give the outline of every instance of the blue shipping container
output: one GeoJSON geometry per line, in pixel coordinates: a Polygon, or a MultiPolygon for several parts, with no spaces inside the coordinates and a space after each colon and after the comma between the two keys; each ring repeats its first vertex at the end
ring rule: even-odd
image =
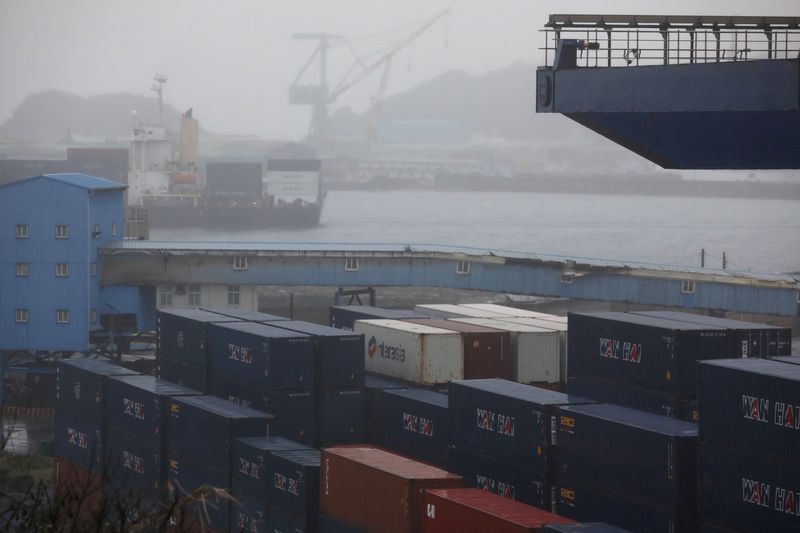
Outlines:
{"type": "Polygon", "coordinates": [[[319,533],[366,533],[365,531],[357,527],[326,515],[320,513],[319,517],[319,521],[318,525],[319,533]]]}
{"type": "Polygon", "coordinates": [[[316,517],[319,513],[320,469],[320,450],[315,450],[297,451],[276,451],[272,453],[268,466],[269,477],[268,500],[271,507],[277,508],[296,516],[311,519],[316,523],[316,517]]]}
{"type": "Polygon", "coordinates": [[[231,465],[230,461],[234,440],[239,437],[258,436],[268,436],[270,415],[251,409],[237,406],[220,398],[209,396],[171,398],[169,407],[170,415],[167,426],[169,448],[171,452],[221,472],[230,472],[231,465]]]}
{"type": "Polygon", "coordinates": [[[364,442],[366,433],[364,391],[360,388],[326,388],[317,390],[316,412],[317,416],[316,432],[317,436],[317,447],[339,444],[364,442]]]}
{"type": "Polygon", "coordinates": [[[608,312],[604,313],[569,313],[568,318],[568,376],[582,377],[627,385],[657,391],[684,398],[690,398],[696,396],[697,362],[703,359],[727,358],[731,356],[726,329],[627,313],[608,312]]]}
{"type": "Polygon", "coordinates": [[[543,527],[541,531],[543,533],[633,533],[628,530],[623,529],[612,525],[600,522],[595,522],[593,523],[586,523],[571,525],[561,525],[553,524],[543,527]]]}
{"type": "Polygon", "coordinates": [[[310,336],[271,326],[257,323],[240,322],[228,324],[212,324],[210,328],[210,358],[209,373],[217,376],[223,375],[231,379],[271,388],[313,388],[313,347],[310,336]]]}
{"type": "Polygon", "coordinates": [[[557,450],[560,475],[566,475],[612,491],[635,494],[655,505],[683,511],[693,511],[696,507],[696,462],[697,428],[695,424],[608,404],[563,406],[558,413],[557,450]]]}
{"type": "Polygon", "coordinates": [[[380,397],[383,390],[393,390],[414,388],[413,384],[382,375],[366,372],[364,385],[365,407],[366,440],[369,442],[375,442],[379,437],[378,432],[380,428],[380,421],[378,417],[379,408],[378,406],[380,397]]]}
{"type": "Polygon", "coordinates": [[[570,404],[593,403],[588,400],[532,386],[499,379],[450,381],[449,392],[451,443],[456,450],[478,454],[538,473],[549,475],[554,468],[552,455],[555,441],[557,407],[570,404]]]}
{"type": "Polygon", "coordinates": [[[329,312],[330,326],[335,328],[353,331],[353,324],[356,320],[375,319],[394,319],[398,320],[409,319],[421,319],[430,318],[429,316],[415,312],[411,310],[399,309],[388,309],[372,306],[355,305],[351,306],[332,306],[329,312]]]}
{"type": "Polygon", "coordinates": [[[378,423],[378,430],[375,434],[377,444],[385,448],[428,462],[444,467],[448,461],[450,439],[448,401],[447,395],[420,389],[383,390],[377,405],[376,419],[378,423]]]}
{"type": "Polygon", "coordinates": [[[71,410],[57,407],[55,414],[54,435],[54,451],[56,456],[62,457],[81,467],[94,473],[99,472],[103,466],[102,429],[100,421],[83,416],[71,410]]]}
{"type": "Polygon", "coordinates": [[[274,417],[270,424],[270,434],[289,438],[312,446],[316,442],[315,393],[314,389],[269,389],[246,383],[239,383],[222,377],[212,376],[210,383],[210,394],[220,397],[238,405],[255,409],[270,414],[274,417]]]}
{"type": "Polygon", "coordinates": [[[289,320],[288,318],[280,316],[247,309],[221,308],[203,308],[203,310],[226,317],[248,322],[271,322],[276,321],[289,320]]]}
{"type": "Polygon", "coordinates": [[[147,375],[135,375],[133,376],[113,376],[108,378],[105,385],[106,394],[105,419],[108,430],[122,431],[130,435],[156,443],[160,449],[166,449],[166,436],[164,430],[168,416],[168,402],[171,397],[199,395],[199,393],[189,388],[147,375]]]}
{"type": "Polygon", "coordinates": [[[157,339],[156,352],[159,357],[165,357],[175,360],[200,366],[206,366],[208,359],[208,325],[215,322],[224,323],[235,323],[241,320],[224,316],[198,309],[170,309],[157,311],[157,339]]]}
{"type": "Polygon", "coordinates": [[[673,533],[694,531],[695,516],[691,513],[680,513],[636,499],[635,494],[625,495],[613,492],[564,477],[559,480],[554,503],[553,513],[579,521],[602,521],[634,532],[649,533],[673,533]]]}
{"type": "Polygon", "coordinates": [[[530,505],[550,511],[551,507],[551,487],[543,475],[532,474],[528,471],[508,465],[498,461],[458,451],[453,451],[450,456],[447,470],[457,474],[463,476],[468,486],[477,488],[530,505]]]}
{"type": "MultiPolygon", "coordinates": [[[[182,500],[202,487],[209,487],[230,490],[230,474],[211,468],[201,462],[196,462],[175,453],[170,453],[167,475],[167,482],[172,491],[167,497],[167,504],[182,500]]],[[[183,508],[185,517],[197,522],[200,517],[208,517],[204,522],[207,528],[213,531],[227,531],[230,523],[230,501],[226,498],[218,497],[208,493],[203,500],[187,501],[183,508]]]]}
{"type": "Polygon", "coordinates": [[[752,454],[701,443],[699,457],[699,480],[698,487],[700,516],[711,521],[729,525],[738,530],[758,532],[765,531],[773,532],[800,531],[800,464],[768,459],[759,453],[752,454]]]}
{"type": "Polygon", "coordinates": [[[766,359],[732,359],[701,363],[699,372],[700,390],[700,436],[703,442],[732,447],[800,463],[800,367],[766,359]]]}
{"type": "Polygon", "coordinates": [[[206,393],[208,388],[208,368],[206,364],[199,365],[191,364],[158,355],[156,359],[157,373],[158,377],[163,380],[187,387],[201,393],[206,393]]]}
{"type": "Polygon", "coordinates": [[[277,327],[305,334],[310,335],[314,345],[315,355],[314,364],[315,374],[314,380],[317,387],[361,387],[364,382],[364,334],[358,334],[334,328],[301,321],[282,321],[270,324],[277,327]]]}
{"type": "Polygon", "coordinates": [[[247,497],[239,494],[234,497],[235,501],[231,505],[231,520],[230,529],[231,533],[274,533],[267,523],[267,507],[265,503],[258,503],[247,497]]]}
{"type": "Polygon", "coordinates": [[[268,500],[269,464],[273,452],[286,451],[310,451],[312,448],[286,438],[272,436],[268,437],[253,437],[235,439],[233,450],[233,483],[234,494],[243,495],[265,506],[268,500]]]}
{"type": "Polygon", "coordinates": [[[134,437],[128,433],[111,428],[107,428],[104,437],[104,463],[107,468],[108,485],[113,491],[124,492],[130,492],[143,497],[159,495],[166,477],[166,468],[164,464],[166,453],[161,447],[158,437],[143,435],[143,438],[134,437]]]}
{"type": "Polygon", "coordinates": [[[567,389],[569,394],[591,399],[598,402],[611,403],[651,413],[696,423],[699,417],[699,412],[696,399],[686,399],[645,389],[617,384],[586,378],[570,377],[567,384],[567,389]]]}
{"type": "Polygon", "coordinates": [[[270,533],[313,533],[317,532],[319,510],[317,513],[303,516],[298,516],[289,514],[277,508],[269,508],[267,515],[267,519],[270,533]]]}
{"type": "Polygon", "coordinates": [[[56,405],[59,410],[69,409],[98,422],[102,420],[103,414],[105,377],[115,375],[138,375],[137,372],[101,360],[85,358],[61,359],[56,364],[57,379],[56,405]]]}

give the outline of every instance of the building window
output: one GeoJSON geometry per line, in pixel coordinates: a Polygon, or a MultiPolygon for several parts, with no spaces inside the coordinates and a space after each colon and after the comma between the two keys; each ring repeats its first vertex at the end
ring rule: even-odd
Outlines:
{"type": "Polygon", "coordinates": [[[201,306],[201,290],[200,286],[196,285],[189,286],[187,291],[188,297],[188,304],[191,306],[201,306]]]}
{"type": "Polygon", "coordinates": [[[172,287],[162,287],[160,290],[160,306],[173,306],[173,291],[172,287]]]}
{"type": "Polygon", "coordinates": [[[97,310],[95,309],[91,309],[90,316],[91,323],[97,323],[97,310]]]}
{"type": "Polygon", "coordinates": [[[69,267],[68,263],[57,263],[56,266],[56,276],[59,277],[65,277],[69,276],[69,267]]]}
{"type": "Polygon", "coordinates": [[[69,236],[69,226],[67,225],[56,225],[56,238],[59,239],[67,239],[69,236]]]}
{"type": "Polygon", "coordinates": [[[18,323],[27,323],[28,321],[28,310],[26,309],[16,309],[15,312],[15,321],[18,323]]]}
{"type": "Polygon", "coordinates": [[[29,264],[27,263],[16,263],[16,276],[21,277],[28,277],[29,275],[29,264]]]}
{"type": "Polygon", "coordinates": [[[25,239],[29,238],[29,234],[28,225],[26,224],[17,224],[16,227],[16,238],[25,239]]]}
{"type": "Polygon", "coordinates": [[[681,292],[685,294],[694,294],[695,290],[695,283],[694,281],[684,280],[686,281],[682,281],[681,292]]]}
{"type": "Polygon", "coordinates": [[[228,286],[228,305],[240,305],[240,290],[239,286],[228,286]]]}
{"type": "Polygon", "coordinates": [[[111,227],[111,232],[112,236],[116,236],[117,234],[117,224],[114,222],[112,222],[111,227]]]}
{"type": "Polygon", "coordinates": [[[244,256],[235,256],[233,262],[233,270],[247,270],[248,266],[248,258],[244,256]]]}
{"type": "Polygon", "coordinates": [[[359,267],[359,261],[357,257],[347,257],[345,260],[345,271],[358,271],[359,267]]]}
{"type": "Polygon", "coordinates": [[[97,264],[93,262],[93,263],[90,264],[90,275],[94,277],[95,276],[97,275],[97,264]]]}
{"type": "Polygon", "coordinates": [[[457,274],[462,275],[468,275],[470,272],[470,262],[468,261],[458,261],[457,264],[457,268],[456,270],[457,274]]]}
{"type": "Polygon", "coordinates": [[[59,309],[61,310],[57,310],[57,323],[63,324],[71,322],[70,321],[70,311],[65,309],[59,309]]]}

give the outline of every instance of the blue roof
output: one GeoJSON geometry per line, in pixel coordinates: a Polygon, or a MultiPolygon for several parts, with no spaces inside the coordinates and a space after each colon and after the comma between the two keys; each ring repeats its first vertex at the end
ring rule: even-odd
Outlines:
{"type": "Polygon", "coordinates": [[[57,181],[69,185],[80,187],[89,190],[123,190],[127,188],[127,185],[114,181],[106,179],[78,173],[59,173],[57,174],[45,174],[28,178],[3,185],[2,187],[12,186],[21,183],[36,179],[47,179],[57,181]]]}

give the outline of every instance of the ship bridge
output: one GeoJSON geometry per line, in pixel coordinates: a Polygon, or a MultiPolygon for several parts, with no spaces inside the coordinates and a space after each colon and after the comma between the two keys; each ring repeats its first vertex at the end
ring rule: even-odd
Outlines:
{"type": "Polygon", "coordinates": [[[246,287],[266,286],[435,287],[566,298],[630,303],[768,315],[797,316],[800,299],[800,281],[793,275],[756,274],[724,270],[536,254],[487,249],[421,244],[228,243],[214,242],[169,242],[124,240],[111,243],[99,249],[101,284],[106,285],[174,286],[207,285],[246,287]]]}
{"type": "Polygon", "coordinates": [[[560,113],[667,169],[799,169],[800,161],[800,17],[737,17],[598,15],[551,15],[544,29],[545,66],[537,70],[537,113],[560,113]]]}

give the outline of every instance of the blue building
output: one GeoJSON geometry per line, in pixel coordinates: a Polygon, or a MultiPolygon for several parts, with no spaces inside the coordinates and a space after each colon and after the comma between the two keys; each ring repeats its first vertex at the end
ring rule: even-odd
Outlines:
{"type": "Polygon", "coordinates": [[[30,350],[54,352],[88,351],[90,330],[100,329],[98,304],[100,291],[97,249],[113,240],[122,240],[124,230],[124,206],[123,193],[126,186],[119,183],[82,174],[52,174],[36,176],[0,187],[0,351],[30,350]]]}

